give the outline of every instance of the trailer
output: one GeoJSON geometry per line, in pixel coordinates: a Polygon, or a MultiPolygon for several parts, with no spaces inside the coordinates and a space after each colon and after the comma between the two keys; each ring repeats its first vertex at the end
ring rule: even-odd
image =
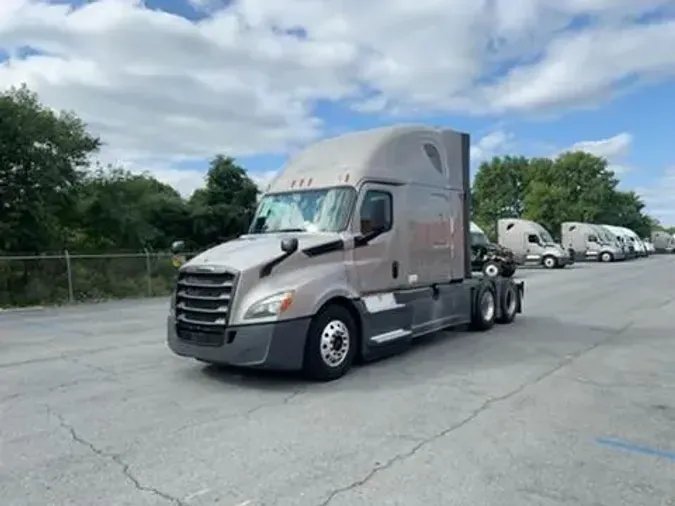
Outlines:
{"type": "Polygon", "coordinates": [[[561,225],[561,236],[562,244],[572,251],[575,261],[594,261],[611,262],[625,259],[625,255],[623,250],[616,242],[609,238],[606,232],[600,227],[594,224],[582,222],[563,222],[561,225]]]}
{"type": "Polygon", "coordinates": [[[498,220],[497,227],[499,244],[513,251],[518,263],[525,265],[541,265],[548,269],[561,268],[574,263],[573,254],[560,244],[555,242],[548,230],[538,223],[523,219],[507,218],[498,220]]]}
{"type": "Polygon", "coordinates": [[[652,232],[652,242],[654,246],[654,251],[657,253],[671,253],[675,252],[675,236],[665,231],[659,230],[652,232]]]}
{"type": "Polygon", "coordinates": [[[326,381],[342,377],[356,360],[367,361],[400,351],[420,336],[452,327],[467,326],[482,332],[497,323],[511,323],[521,310],[525,283],[498,276],[493,278],[472,276],[469,231],[469,134],[423,126],[398,125],[347,134],[315,143],[291,159],[262,196],[248,233],[199,254],[181,266],[168,314],[167,341],[172,352],[208,363],[276,370],[302,370],[312,380],[326,381]]]}

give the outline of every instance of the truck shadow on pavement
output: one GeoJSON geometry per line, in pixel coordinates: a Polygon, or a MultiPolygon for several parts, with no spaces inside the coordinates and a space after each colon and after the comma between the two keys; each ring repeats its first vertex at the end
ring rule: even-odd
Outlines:
{"type": "Polygon", "coordinates": [[[620,346],[624,343],[629,344],[633,338],[643,346],[667,344],[675,351],[675,344],[663,341],[673,330],[662,328],[640,328],[625,324],[603,325],[588,319],[588,323],[574,322],[547,316],[531,316],[518,319],[510,325],[496,326],[489,332],[470,332],[466,330],[441,331],[415,340],[411,345],[397,353],[365,364],[356,364],[348,374],[335,382],[313,384],[303,379],[300,373],[266,371],[209,365],[198,369],[200,376],[238,388],[287,392],[301,387],[305,391],[330,389],[335,390],[358,389],[378,390],[391,388],[402,383],[434,381],[447,377],[470,376],[486,371],[506,373],[515,369],[536,369],[571,362],[600,346],[620,346]]]}

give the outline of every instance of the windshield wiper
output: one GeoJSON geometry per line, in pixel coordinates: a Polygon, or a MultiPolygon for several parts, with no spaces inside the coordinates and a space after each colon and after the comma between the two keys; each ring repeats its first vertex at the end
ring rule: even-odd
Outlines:
{"type": "Polygon", "coordinates": [[[270,231],[267,232],[271,233],[275,233],[294,232],[305,232],[306,230],[307,229],[299,228],[285,228],[283,229],[278,229],[270,231]]]}

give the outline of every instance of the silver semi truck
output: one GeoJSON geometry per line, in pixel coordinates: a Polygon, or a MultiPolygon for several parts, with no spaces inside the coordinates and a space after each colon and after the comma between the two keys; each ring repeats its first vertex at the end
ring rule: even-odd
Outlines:
{"type": "Polygon", "coordinates": [[[611,262],[625,259],[625,255],[623,249],[614,241],[608,238],[605,230],[598,225],[582,222],[563,222],[561,225],[561,239],[563,245],[574,252],[574,261],[594,261],[611,262]]]}
{"type": "Polygon", "coordinates": [[[513,251],[518,263],[525,265],[542,265],[547,269],[562,268],[575,262],[571,251],[563,248],[561,244],[555,243],[549,232],[543,226],[536,222],[524,219],[507,218],[498,220],[497,224],[498,240],[499,244],[513,251]]]}
{"type": "Polygon", "coordinates": [[[168,345],[176,354],[209,363],[280,370],[303,370],[313,380],[331,380],[344,375],[356,360],[366,361],[399,351],[417,337],[453,326],[466,326],[485,331],[496,323],[510,323],[520,311],[525,284],[506,278],[472,277],[469,232],[469,135],[449,130],[403,125],[356,132],[315,143],[290,160],[260,200],[249,233],[199,254],[180,267],[168,319],[168,345]]]}

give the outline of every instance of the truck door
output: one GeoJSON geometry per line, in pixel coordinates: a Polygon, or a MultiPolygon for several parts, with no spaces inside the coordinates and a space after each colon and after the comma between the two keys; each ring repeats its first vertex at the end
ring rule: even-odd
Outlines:
{"type": "Polygon", "coordinates": [[[539,234],[527,233],[525,235],[526,261],[531,262],[538,262],[542,257],[543,252],[543,248],[539,234]]]}
{"type": "Polygon", "coordinates": [[[587,258],[592,259],[597,258],[600,249],[599,238],[594,234],[587,234],[585,238],[586,240],[586,254],[587,258]]]}
{"type": "Polygon", "coordinates": [[[397,225],[397,199],[400,187],[368,183],[362,189],[359,196],[351,230],[357,234],[366,234],[371,231],[373,214],[377,212],[376,207],[385,204],[386,227],[384,232],[363,246],[356,244],[353,252],[353,281],[362,293],[380,292],[390,290],[402,284],[403,268],[407,254],[407,249],[396,246],[401,234],[397,225]]]}

